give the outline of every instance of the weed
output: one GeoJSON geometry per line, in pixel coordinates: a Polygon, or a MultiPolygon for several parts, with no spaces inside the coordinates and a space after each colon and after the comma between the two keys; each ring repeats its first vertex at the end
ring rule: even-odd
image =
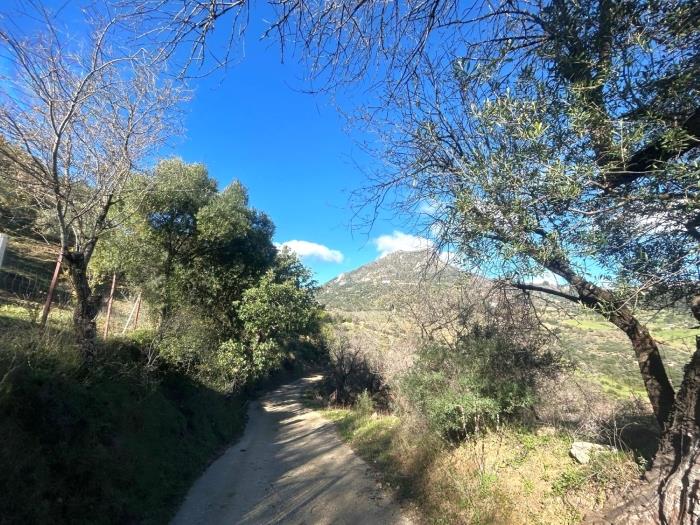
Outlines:
{"type": "Polygon", "coordinates": [[[389,484],[398,488],[399,495],[416,503],[428,523],[463,524],[498,523],[519,524],[542,523],[563,525],[577,523],[585,510],[599,507],[609,492],[638,477],[639,468],[628,453],[605,453],[596,455],[588,465],[574,464],[568,454],[571,442],[567,435],[555,430],[544,435],[539,435],[527,429],[504,426],[498,431],[489,431],[457,446],[449,446],[410,420],[401,420],[395,416],[372,413],[357,407],[325,409],[322,414],[337,425],[340,434],[362,458],[378,469],[389,484]]]}

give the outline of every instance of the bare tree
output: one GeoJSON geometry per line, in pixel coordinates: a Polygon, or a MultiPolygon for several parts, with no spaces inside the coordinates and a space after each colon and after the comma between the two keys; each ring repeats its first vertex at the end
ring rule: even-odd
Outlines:
{"type": "Polygon", "coordinates": [[[86,359],[93,357],[96,337],[95,319],[101,298],[91,286],[88,276],[90,260],[101,235],[114,224],[110,212],[128,187],[129,180],[142,163],[160,147],[178,128],[177,107],[183,92],[174,85],[160,80],[158,67],[144,49],[132,49],[120,43],[119,19],[96,16],[87,19],[89,26],[88,34],[75,37],[61,31],[50,13],[31,3],[33,20],[27,35],[5,20],[0,30],[0,48],[9,71],[3,72],[0,79],[6,88],[0,96],[0,132],[13,147],[0,150],[4,162],[14,165],[22,176],[15,182],[42,208],[53,210],[65,262],[75,294],[74,327],[78,342],[86,359]]]}

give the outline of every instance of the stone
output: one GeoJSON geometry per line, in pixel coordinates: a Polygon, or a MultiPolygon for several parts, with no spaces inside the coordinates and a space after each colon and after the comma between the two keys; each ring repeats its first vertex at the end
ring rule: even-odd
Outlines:
{"type": "Polygon", "coordinates": [[[594,454],[607,451],[615,451],[615,447],[582,441],[575,441],[572,445],[569,453],[578,463],[586,465],[594,454]]]}

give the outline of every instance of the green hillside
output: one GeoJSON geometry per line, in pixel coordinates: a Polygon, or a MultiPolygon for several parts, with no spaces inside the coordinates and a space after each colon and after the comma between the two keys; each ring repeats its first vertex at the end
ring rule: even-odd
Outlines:
{"type": "MultiPolygon", "coordinates": [[[[436,310],[436,302],[443,310],[430,312],[434,316],[446,316],[450,305],[461,293],[484,293],[489,287],[489,280],[464,274],[454,266],[432,259],[424,252],[395,252],[336,278],[325,285],[319,293],[319,299],[336,317],[338,321],[348,329],[359,329],[374,343],[386,349],[407,345],[421,334],[416,322],[417,317],[429,314],[428,309],[436,310]]],[[[644,399],[645,395],[637,366],[629,341],[621,331],[597,314],[565,301],[548,299],[546,303],[538,301],[542,321],[555,337],[555,341],[576,366],[578,374],[601,385],[606,392],[617,397],[628,397],[633,394],[644,399]]],[[[667,310],[662,313],[639,311],[638,316],[644,320],[659,344],[673,382],[678,385],[681,379],[683,367],[693,352],[695,331],[691,316],[672,310],[667,310]]]]}
{"type": "Polygon", "coordinates": [[[427,287],[433,290],[439,289],[450,290],[463,276],[459,269],[439,259],[435,259],[425,252],[394,252],[347,273],[341,274],[323,287],[318,296],[319,301],[331,309],[352,312],[395,309],[404,298],[409,297],[422,287],[427,287]]]}

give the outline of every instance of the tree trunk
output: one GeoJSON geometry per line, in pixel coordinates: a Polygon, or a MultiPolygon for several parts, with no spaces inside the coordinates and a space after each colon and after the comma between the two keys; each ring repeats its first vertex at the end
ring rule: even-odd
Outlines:
{"type": "Polygon", "coordinates": [[[579,276],[571,267],[566,260],[551,258],[543,263],[546,268],[565,279],[576,291],[581,303],[595,310],[625,333],[631,342],[644,384],[653,410],[660,427],[664,428],[673,410],[675,395],[673,388],[664,366],[658,346],[644,325],[642,325],[629,308],[618,300],[611,292],[579,276]]]}
{"type": "MultiPolygon", "coordinates": [[[[646,474],[640,486],[635,490],[633,497],[601,514],[591,514],[584,522],[594,524],[622,524],[641,525],[646,524],[675,525],[700,524],[700,336],[696,336],[696,351],[684,370],[684,377],[673,407],[672,415],[662,436],[659,448],[651,468],[646,474]]],[[[700,295],[692,300],[691,311],[700,323],[700,295]]]]}
{"type": "Polygon", "coordinates": [[[658,346],[645,326],[640,323],[627,307],[618,307],[609,312],[603,311],[603,315],[625,333],[631,342],[643,381],[655,415],[660,427],[664,428],[673,410],[675,398],[674,390],[665,369],[658,346]]]}
{"type": "Polygon", "coordinates": [[[646,474],[642,483],[634,492],[634,497],[602,514],[588,516],[584,522],[594,524],[616,524],[644,525],[648,524],[669,525],[687,525],[700,523],[700,335],[696,339],[696,350],[691,360],[685,368],[684,378],[676,399],[673,415],[666,430],[662,436],[660,446],[651,468],[646,474]]]}
{"type": "Polygon", "coordinates": [[[90,288],[87,272],[87,262],[83,253],[71,252],[64,255],[75,296],[76,302],[73,313],[73,323],[76,340],[85,361],[90,361],[94,357],[96,345],[96,318],[100,305],[100,297],[95,295],[90,288]]]}

